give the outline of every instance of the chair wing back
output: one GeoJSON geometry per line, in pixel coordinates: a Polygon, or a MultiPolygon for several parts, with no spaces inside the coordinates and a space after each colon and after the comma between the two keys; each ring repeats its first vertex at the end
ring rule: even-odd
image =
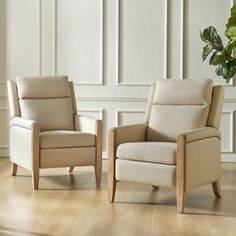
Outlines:
{"type": "Polygon", "coordinates": [[[224,97],[224,86],[221,85],[217,85],[213,87],[212,100],[210,109],[209,113],[208,122],[208,126],[213,127],[214,127],[217,129],[219,129],[220,123],[220,121],[222,109],[224,97]]]}
{"type": "Polygon", "coordinates": [[[158,80],[156,85],[152,85],[149,97],[145,121],[149,123],[147,138],[148,141],[176,141],[176,136],[180,133],[189,130],[205,127],[209,124],[213,125],[220,122],[214,118],[214,115],[209,116],[209,109],[220,117],[221,107],[211,109],[213,89],[213,82],[210,80],[158,80]]]}
{"type": "Polygon", "coordinates": [[[67,76],[48,76],[46,77],[19,77],[14,81],[9,81],[8,86],[9,99],[11,119],[16,116],[20,116],[24,118],[29,119],[35,120],[40,122],[40,131],[53,130],[74,130],[73,114],[76,114],[76,108],[74,96],[73,83],[68,81],[67,76]]]}

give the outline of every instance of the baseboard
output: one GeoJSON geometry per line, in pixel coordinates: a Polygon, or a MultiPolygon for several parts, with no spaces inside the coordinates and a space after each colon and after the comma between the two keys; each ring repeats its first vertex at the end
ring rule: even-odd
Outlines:
{"type": "Polygon", "coordinates": [[[222,153],[221,158],[222,162],[236,162],[236,154],[234,153],[222,153]]]}
{"type": "Polygon", "coordinates": [[[0,148],[0,157],[9,157],[10,156],[9,147],[10,146],[5,146],[1,145],[0,148]]]}

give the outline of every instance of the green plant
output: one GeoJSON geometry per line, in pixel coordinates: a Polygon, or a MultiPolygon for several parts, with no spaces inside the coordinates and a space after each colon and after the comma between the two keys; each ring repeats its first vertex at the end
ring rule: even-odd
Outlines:
{"type": "Polygon", "coordinates": [[[226,81],[227,84],[236,73],[236,58],[233,57],[233,51],[236,46],[236,5],[231,8],[231,14],[226,25],[225,36],[229,39],[227,44],[224,48],[221,38],[214,27],[210,26],[203,30],[203,32],[200,31],[200,36],[202,41],[207,44],[203,47],[202,54],[202,60],[204,61],[210,54],[209,64],[212,65],[217,66],[215,70],[216,74],[223,77],[226,81]]]}

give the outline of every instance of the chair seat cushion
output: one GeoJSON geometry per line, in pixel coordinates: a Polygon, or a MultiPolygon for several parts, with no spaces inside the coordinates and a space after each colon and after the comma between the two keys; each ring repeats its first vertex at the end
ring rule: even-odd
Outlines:
{"type": "Polygon", "coordinates": [[[124,143],[118,146],[116,155],[118,159],[130,160],[137,161],[149,162],[165,164],[176,165],[176,143],[172,142],[135,142],[131,143],[124,143]]]}
{"type": "Polygon", "coordinates": [[[52,131],[48,131],[40,132],[40,148],[44,149],[53,148],[63,148],[80,147],[84,147],[95,146],[95,135],[91,134],[92,133],[87,133],[75,131],[59,130],[56,130],[52,131]]]}

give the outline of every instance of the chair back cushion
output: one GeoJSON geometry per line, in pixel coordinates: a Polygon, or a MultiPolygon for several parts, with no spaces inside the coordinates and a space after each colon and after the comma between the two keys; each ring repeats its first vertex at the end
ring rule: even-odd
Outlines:
{"type": "Polygon", "coordinates": [[[212,80],[158,80],[153,95],[152,105],[149,104],[150,109],[149,124],[147,135],[147,141],[176,141],[176,137],[179,133],[190,130],[205,127],[207,126],[210,105],[212,96],[213,84],[212,80]]]}
{"type": "Polygon", "coordinates": [[[20,107],[20,112],[22,117],[25,118],[35,120],[40,122],[40,127],[41,131],[54,130],[74,130],[73,114],[73,110],[71,94],[70,88],[67,76],[53,76],[49,77],[37,77],[31,78],[27,77],[21,78],[17,78],[16,82],[20,107]]]}

